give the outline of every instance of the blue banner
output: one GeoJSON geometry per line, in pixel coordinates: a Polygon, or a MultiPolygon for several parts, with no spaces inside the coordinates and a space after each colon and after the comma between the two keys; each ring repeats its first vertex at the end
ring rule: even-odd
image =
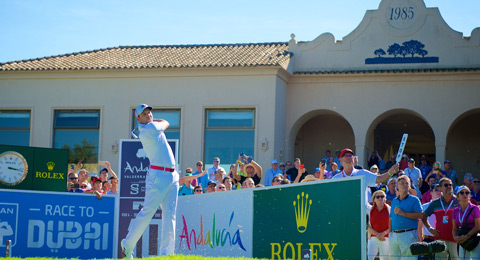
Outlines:
{"type": "Polygon", "coordinates": [[[114,246],[115,202],[115,197],[105,196],[100,200],[91,194],[59,193],[47,192],[0,190],[0,251],[5,251],[6,240],[12,240],[12,257],[40,257],[89,259],[96,258],[113,258],[114,246]]]}

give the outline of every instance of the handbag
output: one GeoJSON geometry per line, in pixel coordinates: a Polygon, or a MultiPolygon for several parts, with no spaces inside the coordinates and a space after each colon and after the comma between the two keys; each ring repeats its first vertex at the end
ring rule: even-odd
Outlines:
{"type": "MultiPolygon", "coordinates": [[[[468,238],[466,241],[461,244],[460,244],[465,250],[470,251],[474,250],[478,245],[480,241],[480,237],[476,234],[468,238]]],[[[460,226],[457,232],[457,235],[460,236],[466,235],[472,228],[469,227],[465,225],[461,225],[463,226],[460,226]]],[[[465,219],[465,223],[468,218],[473,209],[474,208],[472,208],[467,215],[465,219]]]]}

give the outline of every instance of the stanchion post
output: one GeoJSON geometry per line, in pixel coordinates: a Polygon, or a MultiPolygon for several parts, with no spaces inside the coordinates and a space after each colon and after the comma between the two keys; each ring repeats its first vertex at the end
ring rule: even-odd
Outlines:
{"type": "Polygon", "coordinates": [[[11,240],[7,240],[6,243],[6,258],[11,257],[11,240]]]}

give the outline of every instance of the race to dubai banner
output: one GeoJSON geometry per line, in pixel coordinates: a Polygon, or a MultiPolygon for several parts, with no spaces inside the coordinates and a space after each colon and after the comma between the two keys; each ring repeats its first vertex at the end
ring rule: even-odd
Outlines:
{"type": "Polygon", "coordinates": [[[0,189],[0,251],[5,252],[6,241],[11,240],[11,246],[12,257],[24,258],[29,257],[72,258],[86,259],[99,258],[114,258],[115,218],[115,196],[104,195],[101,201],[91,194],[67,193],[12,190],[0,189]]]}

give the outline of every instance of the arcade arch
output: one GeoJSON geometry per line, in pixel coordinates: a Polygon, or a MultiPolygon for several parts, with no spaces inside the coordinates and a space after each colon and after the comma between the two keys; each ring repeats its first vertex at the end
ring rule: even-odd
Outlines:
{"type": "Polygon", "coordinates": [[[352,127],[344,117],[335,112],[327,110],[318,110],[307,113],[298,119],[290,134],[290,139],[295,141],[291,144],[294,148],[293,157],[286,160],[292,160],[297,157],[301,159],[307,170],[311,172],[317,167],[320,161],[325,155],[327,149],[331,151],[333,157],[335,157],[335,150],[347,147],[355,147],[354,134],[352,127]]]}
{"type": "Polygon", "coordinates": [[[459,176],[459,183],[463,183],[463,177],[465,173],[470,172],[476,177],[480,176],[480,148],[480,108],[468,111],[457,117],[450,127],[447,135],[446,150],[446,159],[450,160],[452,164],[452,168],[456,170],[459,176]]]}
{"type": "Polygon", "coordinates": [[[365,157],[365,165],[367,165],[368,158],[373,151],[378,151],[380,155],[386,162],[390,160],[390,155],[397,153],[401,139],[404,133],[409,134],[404,152],[410,157],[412,157],[418,162],[422,154],[426,155],[428,160],[432,163],[435,159],[435,136],[433,131],[428,122],[420,115],[414,111],[403,109],[396,109],[385,112],[377,117],[371,124],[367,133],[366,140],[367,147],[365,157]]]}

